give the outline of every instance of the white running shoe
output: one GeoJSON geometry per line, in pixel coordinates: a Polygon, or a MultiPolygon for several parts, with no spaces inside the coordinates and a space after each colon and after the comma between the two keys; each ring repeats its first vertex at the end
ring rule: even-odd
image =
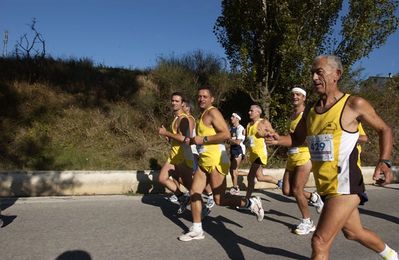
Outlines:
{"type": "Polygon", "coordinates": [[[178,202],[178,200],[177,196],[173,194],[173,195],[167,198],[168,200],[174,203],[178,202]]]}
{"type": "Polygon", "coordinates": [[[324,203],[321,198],[320,196],[317,192],[313,192],[311,195],[310,202],[312,205],[316,207],[316,212],[320,214],[322,211],[324,204],[324,203]]]}
{"type": "Polygon", "coordinates": [[[230,194],[233,195],[240,195],[240,190],[237,186],[237,188],[233,187],[230,189],[230,194]]]}
{"type": "Polygon", "coordinates": [[[183,194],[185,195],[180,196],[179,200],[178,198],[180,204],[179,208],[177,212],[178,215],[179,213],[179,215],[185,212],[187,206],[190,202],[190,196],[187,194],[183,194]]]}
{"type": "Polygon", "coordinates": [[[251,212],[255,213],[259,222],[263,220],[264,216],[264,212],[261,200],[260,199],[257,195],[256,197],[254,197],[250,198],[251,206],[250,205],[251,212]]]}
{"type": "Polygon", "coordinates": [[[178,237],[179,240],[182,241],[187,242],[193,240],[197,240],[204,239],[205,237],[203,233],[203,230],[198,231],[194,231],[192,226],[189,231],[189,232],[178,237]]]}
{"type": "Polygon", "coordinates": [[[315,225],[314,225],[312,220],[308,219],[302,219],[301,222],[294,231],[295,234],[302,235],[306,235],[310,233],[310,232],[314,232],[316,229],[315,225]]]}
{"type": "Polygon", "coordinates": [[[215,202],[213,196],[211,195],[212,196],[208,196],[206,204],[206,207],[209,209],[213,208],[215,206],[215,202]]]}

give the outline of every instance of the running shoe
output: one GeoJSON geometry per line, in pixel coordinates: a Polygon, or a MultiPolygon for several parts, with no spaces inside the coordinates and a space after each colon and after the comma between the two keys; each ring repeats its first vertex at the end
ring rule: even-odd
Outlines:
{"type": "Polygon", "coordinates": [[[257,218],[258,221],[262,221],[264,217],[264,212],[262,204],[260,198],[257,196],[250,198],[250,204],[251,202],[250,209],[252,213],[256,214],[257,218]]]}
{"type": "Polygon", "coordinates": [[[240,195],[240,190],[237,186],[237,188],[233,187],[230,189],[230,194],[233,195],[240,195]]]}
{"type": "Polygon", "coordinates": [[[183,214],[186,209],[186,208],[190,201],[190,196],[187,194],[185,194],[183,195],[178,198],[179,202],[180,206],[179,204],[179,210],[178,208],[177,214],[183,214]]]}
{"type": "Polygon", "coordinates": [[[283,185],[283,180],[278,180],[277,184],[276,184],[279,189],[282,189],[283,185]]]}
{"type": "Polygon", "coordinates": [[[173,194],[172,196],[166,198],[168,199],[168,200],[174,203],[178,202],[178,200],[177,196],[173,194]]]}
{"type": "Polygon", "coordinates": [[[209,210],[210,209],[215,206],[215,202],[213,198],[213,195],[210,196],[209,195],[207,199],[206,206],[209,210]]]}
{"type": "Polygon", "coordinates": [[[302,219],[300,224],[298,225],[294,231],[295,234],[302,235],[306,235],[310,233],[310,232],[314,232],[316,229],[315,225],[314,225],[312,220],[308,219],[302,219]]]}
{"type": "Polygon", "coordinates": [[[203,233],[203,230],[198,231],[194,231],[192,226],[189,231],[189,232],[178,237],[179,240],[182,241],[187,242],[193,240],[197,240],[204,239],[205,237],[203,233]]]}
{"type": "Polygon", "coordinates": [[[207,205],[203,205],[202,208],[201,214],[201,218],[202,220],[210,214],[211,210],[211,208],[208,208],[207,205]]]}
{"type": "Polygon", "coordinates": [[[324,203],[321,198],[319,194],[317,192],[313,192],[310,199],[310,204],[314,206],[315,208],[316,206],[316,210],[319,215],[322,211],[324,204],[324,203]]]}

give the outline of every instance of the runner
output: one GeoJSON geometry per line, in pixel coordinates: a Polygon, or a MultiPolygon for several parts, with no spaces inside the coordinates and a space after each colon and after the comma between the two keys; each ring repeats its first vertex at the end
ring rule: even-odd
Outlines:
{"type": "Polygon", "coordinates": [[[245,138],[245,128],[240,124],[241,116],[234,112],[230,118],[232,126],[230,128],[230,132],[231,138],[228,142],[230,145],[230,172],[232,180],[233,186],[230,190],[231,195],[240,195],[240,190],[238,184],[238,177],[239,173],[238,169],[242,160],[244,159],[246,149],[244,144],[245,138]]]}
{"type": "Polygon", "coordinates": [[[302,120],[298,124],[295,132],[287,136],[280,136],[269,126],[262,126],[260,131],[266,138],[267,143],[288,146],[297,146],[303,143],[306,138],[310,152],[313,166],[313,171],[318,192],[324,199],[324,206],[315,232],[312,238],[312,259],[329,259],[329,254],[333,241],[341,229],[347,239],[357,241],[366,247],[376,252],[384,259],[397,260],[399,255],[392,249],[375,233],[363,227],[361,222],[358,205],[363,204],[368,200],[365,191],[361,169],[357,166],[358,152],[356,146],[359,136],[358,127],[360,119],[376,130],[379,136],[380,153],[373,177],[377,184],[383,185],[390,184],[393,180],[391,156],[393,144],[392,139],[392,130],[378,115],[370,104],[363,98],[342,93],[337,85],[343,72],[343,67],[339,57],[330,55],[316,57],[312,66],[312,77],[314,90],[320,96],[316,105],[306,110],[302,120]]]}
{"type": "Polygon", "coordinates": [[[159,182],[171,191],[177,196],[180,206],[177,213],[182,214],[185,210],[190,198],[188,194],[184,194],[179,188],[179,183],[184,185],[187,190],[191,189],[192,179],[192,171],[194,164],[194,159],[190,147],[185,143],[190,139],[192,131],[187,115],[183,112],[182,105],[184,99],[182,93],[176,92],[171,95],[171,104],[173,111],[174,119],[171,126],[172,132],[168,131],[164,126],[160,126],[158,133],[162,136],[166,137],[171,143],[171,148],[168,160],[163,166],[160,171],[159,178],[159,182]],[[171,175],[174,180],[170,179],[171,175]]]}
{"type": "MultiPolygon", "coordinates": [[[[247,126],[246,133],[246,137],[248,144],[249,160],[251,164],[247,179],[248,183],[246,194],[246,198],[250,198],[254,190],[255,184],[255,180],[262,182],[266,182],[275,184],[278,188],[282,188],[282,180],[278,180],[272,176],[263,174],[263,168],[266,167],[267,161],[268,160],[267,153],[267,148],[263,138],[261,138],[256,135],[259,122],[262,120],[261,118],[262,110],[260,106],[256,105],[251,105],[248,113],[251,121],[247,126]]],[[[267,119],[263,119],[264,123],[270,124],[267,119]]]]}
{"type": "Polygon", "coordinates": [[[212,91],[209,87],[201,87],[198,92],[198,102],[202,113],[196,125],[196,135],[191,141],[196,144],[199,153],[198,168],[194,175],[192,186],[190,190],[193,225],[186,234],[179,236],[179,240],[184,241],[190,241],[204,238],[204,234],[201,221],[202,199],[201,195],[206,185],[209,183],[213,191],[215,203],[222,206],[243,207],[250,208],[252,212],[256,214],[258,221],[262,221],[264,216],[264,212],[261,201],[258,197],[246,199],[226,193],[226,175],[228,174],[229,164],[228,156],[225,147],[224,142],[230,138],[229,130],[220,111],[212,105],[214,99],[212,91]]]}
{"type": "MultiPolygon", "coordinates": [[[[320,213],[324,204],[317,192],[310,193],[304,189],[309,177],[312,165],[310,159],[310,155],[308,147],[305,145],[300,145],[302,146],[288,148],[288,158],[285,171],[283,178],[283,186],[282,190],[284,195],[289,196],[294,196],[297,202],[297,204],[302,216],[300,224],[294,229],[294,233],[301,235],[305,235],[316,230],[317,229],[310,218],[310,213],[308,207],[308,202],[316,206],[317,212],[320,213]]],[[[290,132],[293,133],[297,125],[300,120],[305,109],[306,91],[302,88],[298,87],[294,87],[291,92],[293,111],[291,117],[290,132]]]]}

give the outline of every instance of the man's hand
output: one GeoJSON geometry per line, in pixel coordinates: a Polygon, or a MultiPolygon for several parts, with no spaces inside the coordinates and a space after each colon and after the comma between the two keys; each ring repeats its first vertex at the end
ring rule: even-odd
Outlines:
{"type": "Polygon", "coordinates": [[[377,185],[385,186],[393,181],[393,175],[392,171],[385,163],[381,162],[379,162],[376,167],[375,170],[373,177],[373,180],[375,180],[377,185]]]}
{"type": "Polygon", "coordinates": [[[162,125],[159,129],[158,133],[159,131],[159,135],[165,136],[167,132],[166,128],[162,125]]]}
{"type": "Polygon", "coordinates": [[[205,137],[200,136],[196,136],[191,139],[191,143],[192,143],[196,145],[202,145],[203,143],[203,138],[205,137]]]}

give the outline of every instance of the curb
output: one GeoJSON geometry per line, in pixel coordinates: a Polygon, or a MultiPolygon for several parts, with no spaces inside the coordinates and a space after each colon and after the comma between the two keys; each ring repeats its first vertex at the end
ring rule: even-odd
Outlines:
{"type": "MultiPolygon", "coordinates": [[[[43,196],[65,196],[88,195],[102,195],[131,194],[164,193],[165,189],[160,184],[152,180],[156,180],[159,172],[150,170],[137,171],[0,171],[0,197],[20,197],[43,196]]],[[[372,176],[374,172],[374,167],[362,167],[364,181],[366,185],[374,183],[372,176]]],[[[271,175],[280,180],[284,173],[284,169],[264,169],[264,174],[271,175]]],[[[275,184],[257,182],[254,188],[261,189],[276,188],[275,184]]],[[[394,177],[394,182],[399,183],[399,167],[393,167],[394,177]]],[[[312,172],[305,187],[315,187],[312,172]]],[[[246,184],[246,178],[239,175],[239,182],[241,186],[245,188],[246,184]]],[[[231,187],[231,178],[227,175],[227,187],[231,187]]],[[[248,172],[248,170],[242,169],[241,172],[248,172]]]]}

